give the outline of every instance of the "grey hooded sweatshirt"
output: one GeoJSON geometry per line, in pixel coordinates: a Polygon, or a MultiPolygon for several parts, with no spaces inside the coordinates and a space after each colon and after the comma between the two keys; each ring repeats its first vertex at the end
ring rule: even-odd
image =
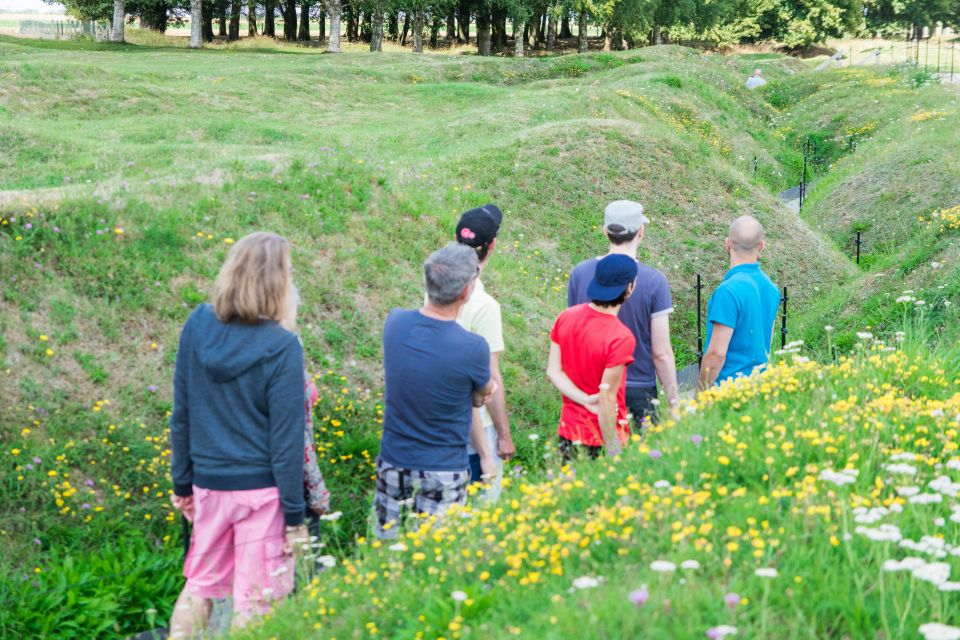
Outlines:
{"type": "Polygon", "coordinates": [[[174,377],[174,403],[171,420],[172,474],[175,495],[192,496],[193,486],[222,491],[278,487],[286,525],[292,526],[304,522],[304,368],[302,347],[296,335],[269,319],[253,325],[239,322],[222,323],[216,316],[211,305],[203,304],[192,313],[182,330],[174,377]]]}

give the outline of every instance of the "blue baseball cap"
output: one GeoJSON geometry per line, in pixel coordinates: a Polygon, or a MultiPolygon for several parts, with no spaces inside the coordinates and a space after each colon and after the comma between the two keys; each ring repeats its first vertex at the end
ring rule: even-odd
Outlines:
{"type": "Polygon", "coordinates": [[[633,258],[622,254],[614,254],[603,257],[598,263],[594,275],[587,289],[587,295],[591,300],[603,302],[612,301],[619,297],[636,278],[638,271],[637,263],[633,258]]]}

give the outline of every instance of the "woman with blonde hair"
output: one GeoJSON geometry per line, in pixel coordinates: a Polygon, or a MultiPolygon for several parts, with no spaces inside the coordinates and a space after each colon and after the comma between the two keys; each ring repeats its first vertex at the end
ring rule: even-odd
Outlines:
{"type": "Polygon", "coordinates": [[[233,627],[243,627],[253,616],[269,612],[271,603],[293,590],[293,551],[308,540],[304,520],[304,364],[302,347],[294,332],[296,304],[289,243],[276,234],[260,232],[246,236],[233,246],[215,282],[211,303],[198,306],[182,329],[174,379],[174,405],[171,420],[173,503],[193,524],[193,535],[184,568],[186,582],[170,621],[171,638],[189,638],[201,632],[209,617],[212,599],[233,596],[233,627]]]}

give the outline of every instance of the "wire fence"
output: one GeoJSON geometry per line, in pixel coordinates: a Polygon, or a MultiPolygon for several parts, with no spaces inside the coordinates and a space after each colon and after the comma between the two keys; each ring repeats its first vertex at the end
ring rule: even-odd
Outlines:
{"type": "Polygon", "coordinates": [[[109,29],[109,24],[105,22],[91,21],[77,21],[71,20],[59,21],[25,20],[20,22],[19,33],[23,35],[44,39],[66,40],[87,37],[99,41],[108,39],[109,29]]]}

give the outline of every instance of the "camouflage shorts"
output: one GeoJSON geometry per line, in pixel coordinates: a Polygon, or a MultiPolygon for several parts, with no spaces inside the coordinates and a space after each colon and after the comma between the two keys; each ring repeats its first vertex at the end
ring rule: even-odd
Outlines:
{"type": "Polygon", "coordinates": [[[383,539],[396,539],[403,515],[412,507],[413,512],[439,515],[455,504],[464,504],[466,499],[466,488],[469,478],[468,470],[454,472],[446,471],[430,471],[403,469],[386,462],[378,457],[376,463],[377,468],[374,507],[375,515],[374,532],[377,537],[383,539]]]}

